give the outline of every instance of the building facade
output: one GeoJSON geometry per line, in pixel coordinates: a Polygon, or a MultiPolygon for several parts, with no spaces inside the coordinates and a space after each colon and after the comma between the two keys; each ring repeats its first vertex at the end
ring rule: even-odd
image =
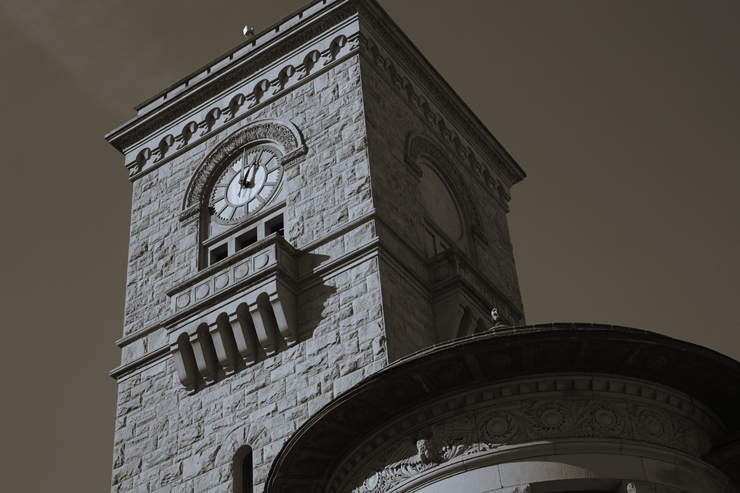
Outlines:
{"type": "Polygon", "coordinates": [[[525,173],[373,0],[325,0],[312,2],[137,107],[138,116],[105,137],[124,154],[134,187],[125,316],[121,366],[111,372],[119,386],[112,492],[248,492],[525,491],[736,492],[738,446],[736,416],[740,409],[740,364],[705,349],[635,329],[586,325],[526,326],[506,218],[511,188],[525,173]]]}

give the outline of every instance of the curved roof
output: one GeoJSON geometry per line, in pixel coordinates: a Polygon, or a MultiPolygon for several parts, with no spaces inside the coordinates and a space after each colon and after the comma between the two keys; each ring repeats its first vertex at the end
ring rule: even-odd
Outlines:
{"type": "Polygon", "coordinates": [[[268,491],[317,491],[348,451],[377,426],[414,407],[467,387],[529,375],[553,373],[598,373],[642,379],[679,390],[709,407],[724,423],[731,434],[740,429],[740,363],[709,349],[644,330],[601,324],[556,323],[507,328],[458,339],[420,351],[393,363],[338,397],[305,423],[285,445],[273,463],[266,485],[268,491]],[[305,456],[312,456],[310,471],[298,466],[305,456]],[[326,441],[328,434],[335,438],[326,441]]]}

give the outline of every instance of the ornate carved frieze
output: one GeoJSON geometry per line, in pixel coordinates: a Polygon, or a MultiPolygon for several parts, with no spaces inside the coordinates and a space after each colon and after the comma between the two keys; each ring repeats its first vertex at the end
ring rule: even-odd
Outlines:
{"type": "Polygon", "coordinates": [[[461,104],[452,97],[449,88],[425,66],[420,61],[405,44],[400,41],[395,28],[372,8],[361,2],[360,7],[360,16],[363,21],[405,70],[409,71],[409,77],[404,77],[399,70],[387,58],[382,55],[377,43],[368,37],[361,38],[364,50],[378,66],[388,71],[394,81],[400,81],[397,85],[404,88],[409,98],[419,107],[423,109],[429,121],[438,123],[440,133],[464,156],[469,156],[472,151],[461,146],[460,139],[448,127],[441,114],[433,113],[422,97],[416,96],[423,93],[411,84],[410,79],[418,81],[424,92],[430,95],[434,101],[451,120],[482,153],[486,160],[490,162],[510,186],[520,181],[524,176],[523,171],[490,142],[496,140],[485,129],[473,123],[474,117],[461,111],[461,104]]]}
{"type": "Polygon", "coordinates": [[[340,493],[359,488],[377,472],[389,481],[402,475],[394,491],[417,491],[430,478],[438,479],[474,467],[486,467],[553,453],[583,453],[593,450],[702,465],[709,439],[718,440],[737,431],[738,400],[732,400],[730,390],[738,387],[738,363],[714,352],[656,334],[624,327],[589,324],[543,324],[505,328],[441,343],[392,364],[340,396],[314,416],[290,438],[276,458],[266,488],[274,493],[289,492],[300,486],[305,492],[340,493]],[[457,439],[452,445],[465,445],[462,455],[432,463],[429,458],[444,458],[453,448],[433,448],[445,424],[472,413],[475,417],[475,442],[467,449],[467,439],[457,439]],[[313,470],[310,478],[295,470],[301,456],[318,452],[328,459],[313,470]],[[410,454],[398,457],[391,450],[410,439],[410,454]],[[693,381],[692,368],[702,368],[693,381]],[[375,460],[383,454],[394,461],[375,460]]]}
{"type": "MultiPolygon", "coordinates": [[[[394,64],[387,58],[383,58],[374,40],[360,36],[362,51],[373,60],[381,72],[385,72],[399,89],[401,94],[407,98],[413,107],[422,112],[427,120],[432,124],[431,128],[440,135],[442,141],[454,150],[460,161],[466,164],[474,175],[478,176],[486,191],[497,200],[501,202],[505,209],[510,198],[504,185],[494,178],[488,166],[479,162],[474,152],[468,147],[464,145],[460,137],[453,131],[449,129],[442,116],[434,113],[425,98],[417,93],[412,82],[406,77],[401,77],[394,64]]],[[[407,160],[410,169],[417,177],[421,176],[421,171],[414,168],[415,163],[411,163],[407,160]]]]}
{"type": "Polygon", "coordinates": [[[120,150],[127,148],[206,102],[245,80],[293,52],[318,37],[331,30],[331,28],[357,14],[357,8],[354,2],[349,2],[307,26],[302,31],[281,39],[275,44],[240,67],[230,67],[225,73],[206,85],[197,88],[192,92],[135,129],[110,138],[111,143],[120,150]]]}
{"type": "Polygon", "coordinates": [[[638,442],[660,446],[699,458],[711,448],[709,432],[703,427],[674,411],[663,409],[645,400],[641,402],[621,399],[563,397],[546,399],[534,399],[502,404],[494,404],[452,417],[411,432],[407,436],[384,445],[370,458],[360,462],[342,489],[356,493],[380,493],[393,490],[401,483],[458,457],[495,451],[507,447],[544,440],[576,438],[620,440],[638,442]]]}
{"type": "MultiPolygon", "coordinates": [[[[319,65],[322,69],[358,49],[358,32],[337,35],[325,44],[329,46],[321,51],[315,50],[302,59],[302,63],[292,59],[285,61],[285,65],[269,70],[277,76],[259,79],[223,96],[210,107],[202,110],[189,121],[180,122],[174,132],[163,137],[153,149],[146,147],[136,152],[136,158],[127,165],[132,176],[137,175],[165,158],[176,142],[178,152],[191,144],[193,135],[199,128],[198,137],[203,137],[218,130],[226,124],[272,98],[278,97],[289,88],[297,84],[314,70],[314,66],[323,58],[325,63],[319,65]]],[[[187,110],[192,109],[206,101],[202,101],[187,110]]],[[[169,123],[176,118],[173,113],[169,123]]],[[[230,87],[240,81],[235,81],[230,87]]]]}

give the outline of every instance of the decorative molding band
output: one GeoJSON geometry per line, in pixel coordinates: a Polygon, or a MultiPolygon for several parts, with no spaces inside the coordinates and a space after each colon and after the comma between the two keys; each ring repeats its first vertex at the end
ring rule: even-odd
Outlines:
{"type": "MultiPolygon", "coordinates": [[[[399,36],[393,33],[398,30],[391,25],[384,15],[380,15],[373,9],[363,2],[360,7],[360,18],[378,37],[382,42],[421,85],[427,93],[431,95],[445,113],[450,116],[451,120],[469,136],[474,145],[483,151],[483,155],[492,163],[496,169],[507,181],[510,186],[522,180],[525,174],[507,153],[447,84],[438,76],[434,70],[419,61],[419,56],[414,56],[408,48],[398,40],[399,36]],[[491,146],[490,141],[495,142],[496,146],[491,146]],[[464,107],[464,112],[459,109],[464,107]]],[[[385,61],[377,50],[377,43],[374,43],[375,52],[373,57],[379,65],[383,66],[385,61]]],[[[407,81],[396,74],[399,80],[407,81]]],[[[421,106],[424,102],[419,100],[421,106]]],[[[369,47],[372,52],[374,47],[369,47]]],[[[403,84],[408,87],[409,83],[403,84]]]]}
{"type": "Polygon", "coordinates": [[[703,484],[707,489],[691,491],[734,493],[738,491],[722,473],[702,460],[682,455],[678,461],[675,453],[652,445],[634,442],[629,444],[608,439],[579,438],[549,440],[532,443],[525,443],[456,458],[399,483],[393,493],[404,493],[418,491],[428,485],[435,484],[435,491],[449,491],[440,485],[449,486],[441,481],[480,468],[492,468],[501,470],[498,466],[502,464],[509,474],[514,470],[525,471],[530,463],[552,455],[555,448],[558,458],[571,466],[566,473],[560,468],[540,470],[540,474],[517,485],[485,491],[489,493],[531,493],[533,487],[537,491],[572,491],[575,482],[592,480],[597,477],[602,477],[611,483],[615,482],[613,464],[629,457],[644,459],[632,462],[637,466],[631,471],[620,468],[624,477],[643,477],[644,471],[642,464],[645,459],[661,464],[671,472],[659,478],[654,478],[657,482],[622,480],[620,489],[608,490],[617,493],[687,493],[687,490],[676,487],[676,479],[685,484],[703,484]],[[588,451],[596,451],[602,459],[595,468],[588,451]],[[587,471],[587,480],[582,474],[587,471]]]}
{"type": "MultiPolygon", "coordinates": [[[[180,154],[214,132],[224,129],[248,114],[281,96],[288,90],[307,81],[309,76],[323,72],[334,63],[340,63],[359,49],[357,39],[359,33],[348,35],[340,34],[329,44],[330,48],[323,50],[312,50],[297,67],[288,62],[280,71],[276,79],[271,81],[269,77],[256,82],[250,92],[225,95],[228,100],[215,103],[211,108],[202,111],[186,124],[181,123],[173,128],[173,132],[164,136],[152,151],[148,146],[140,149],[133,160],[126,165],[130,172],[130,177],[134,179],[174,156],[180,154]],[[317,63],[325,56],[325,64],[317,63]]],[[[296,149],[289,157],[289,161],[301,156],[300,150],[296,149]]]]}
{"type": "MultiPolygon", "coordinates": [[[[482,183],[485,190],[508,211],[508,202],[510,198],[505,186],[493,176],[489,167],[478,160],[473,150],[465,146],[456,132],[449,130],[444,118],[432,110],[430,105],[423,96],[419,95],[408,77],[402,77],[389,58],[383,58],[373,41],[361,35],[361,53],[369,59],[372,66],[384,76],[391,80],[398,94],[407,101],[410,107],[421,115],[422,120],[427,122],[428,127],[441,137],[440,141],[447,145],[469,169],[482,183]]],[[[412,172],[417,178],[421,178],[421,169],[415,169],[414,163],[406,162],[412,172]]]]}
{"type": "MultiPolygon", "coordinates": [[[[108,375],[117,380],[142,367],[143,366],[168,355],[169,351],[169,347],[165,345],[151,351],[139,358],[124,365],[122,365],[110,371],[108,375]]],[[[136,333],[135,336],[140,336],[140,333],[136,333]]]]}
{"type": "Polygon", "coordinates": [[[115,343],[119,348],[123,348],[143,337],[152,333],[161,328],[162,328],[161,321],[156,321],[143,329],[138,331],[133,332],[123,337],[115,342],[115,343]]]}
{"type": "Polygon", "coordinates": [[[423,87],[440,105],[443,111],[451,117],[452,121],[468,135],[472,141],[494,165],[497,171],[512,185],[522,180],[525,174],[511,158],[506,159],[501,156],[503,148],[497,149],[486,141],[493,141],[500,146],[496,140],[490,133],[481,131],[478,127],[485,128],[446,83],[440,82],[442,77],[432,77],[429,73],[437,74],[434,70],[424,66],[419,62],[418,57],[411,54],[409,49],[400,42],[397,35],[391,33],[396,30],[383,16],[379,15],[364,2],[360,8],[360,17],[377,36],[392,52],[395,58],[401,61],[403,67],[407,68],[423,87]],[[468,115],[464,115],[460,110],[460,106],[464,107],[468,115]],[[473,120],[480,125],[473,125],[473,120]]]}
{"type": "Polygon", "coordinates": [[[230,67],[230,71],[226,72],[219,77],[204,85],[180,96],[179,101],[175,100],[169,108],[160,111],[146,121],[132,123],[130,130],[122,130],[120,135],[109,135],[109,142],[117,148],[122,151],[132,145],[210,100],[293,52],[338,24],[358,13],[354,2],[350,2],[306,26],[302,31],[286,37],[275,45],[269,47],[261,54],[257,55],[251,60],[247,61],[240,67],[230,67]]]}
{"type": "Polygon", "coordinates": [[[294,282],[296,275],[295,249],[278,234],[273,234],[202,271],[170,288],[165,293],[169,300],[171,316],[161,322],[163,326],[169,327],[191,314],[199,311],[213,303],[214,300],[221,299],[241,290],[246,286],[260,282],[265,278],[278,274],[294,282]]]}
{"type": "Polygon", "coordinates": [[[250,112],[281,96],[289,89],[302,84],[313,74],[325,71],[332,64],[339,63],[358,50],[359,44],[357,40],[359,33],[353,34],[340,34],[331,41],[327,49],[310,51],[297,66],[289,62],[279,70],[276,78],[271,81],[271,75],[255,82],[251,89],[225,95],[210,108],[201,111],[186,123],[180,123],[172,129],[173,133],[166,134],[153,149],[146,147],[140,149],[133,160],[126,165],[130,172],[132,178],[138,176],[144,171],[161,162],[171,154],[178,154],[204,137],[224,128],[246,115],[245,110],[250,112]],[[323,56],[324,64],[319,63],[323,56]]]}
{"type": "MultiPolygon", "coordinates": [[[[711,448],[712,435],[705,427],[673,410],[657,405],[648,399],[605,397],[595,398],[562,396],[543,399],[521,396],[521,400],[513,400],[507,403],[494,403],[466,412],[463,406],[451,417],[404,430],[404,426],[387,435],[390,439],[396,432],[400,438],[383,442],[385,433],[376,433],[374,443],[384,443],[381,447],[369,447],[369,440],[345,455],[354,458],[337,469],[328,492],[349,491],[356,493],[381,493],[393,490],[401,483],[458,458],[488,452],[496,452],[513,446],[542,441],[578,438],[644,443],[673,450],[698,459],[711,448]],[[366,456],[368,450],[372,450],[371,457],[366,456]],[[346,479],[337,481],[339,475],[346,479]]],[[[438,402],[436,409],[455,409],[444,405],[450,403],[438,402]]]]}

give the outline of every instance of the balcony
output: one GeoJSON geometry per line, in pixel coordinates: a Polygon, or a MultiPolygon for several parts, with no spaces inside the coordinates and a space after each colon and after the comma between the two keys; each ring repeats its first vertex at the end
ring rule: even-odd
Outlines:
{"type": "Polygon", "coordinates": [[[244,369],[298,342],[296,315],[296,253],[292,246],[276,232],[262,240],[252,244],[217,262],[167,291],[171,315],[162,323],[168,334],[170,347],[181,383],[189,392],[195,392],[244,369]]]}

